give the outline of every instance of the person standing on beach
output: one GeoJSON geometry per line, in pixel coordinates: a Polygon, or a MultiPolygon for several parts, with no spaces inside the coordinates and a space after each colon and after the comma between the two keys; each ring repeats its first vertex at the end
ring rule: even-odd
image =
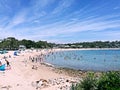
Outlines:
{"type": "Polygon", "coordinates": [[[9,61],[5,59],[7,66],[8,67],[10,67],[10,65],[9,61]]]}

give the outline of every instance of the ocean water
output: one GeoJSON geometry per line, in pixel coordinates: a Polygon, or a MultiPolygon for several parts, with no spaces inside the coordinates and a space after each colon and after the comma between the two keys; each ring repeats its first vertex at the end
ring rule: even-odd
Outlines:
{"type": "Polygon", "coordinates": [[[108,71],[113,70],[115,71],[120,70],[120,50],[74,50],[70,51],[61,51],[53,53],[48,54],[45,58],[46,62],[52,64],[57,67],[63,67],[75,69],[79,70],[83,70],[88,71],[88,70],[97,71],[108,71]]]}

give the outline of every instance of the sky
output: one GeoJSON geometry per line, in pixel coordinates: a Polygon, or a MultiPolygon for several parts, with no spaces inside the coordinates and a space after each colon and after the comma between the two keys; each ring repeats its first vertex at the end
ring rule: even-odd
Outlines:
{"type": "Polygon", "coordinates": [[[32,40],[37,41],[41,40],[50,42],[59,43],[67,43],[93,41],[111,41],[120,40],[120,0],[0,0],[0,39],[6,38],[9,37],[14,37],[19,40],[24,39],[32,40]]]}

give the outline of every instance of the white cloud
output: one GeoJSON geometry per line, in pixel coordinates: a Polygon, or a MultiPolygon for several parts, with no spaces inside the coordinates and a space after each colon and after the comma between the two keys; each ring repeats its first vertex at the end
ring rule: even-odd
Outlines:
{"type": "Polygon", "coordinates": [[[73,0],[62,0],[58,3],[60,4],[53,10],[52,14],[55,14],[60,12],[71,6],[71,5],[73,2],[73,0]]]}
{"type": "Polygon", "coordinates": [[[26,16],[27,12],[23,10],[24,11],[22,11],[18,13],[11,19],[10,19],[9,23],[6,27],[6,29],[9,29],[14,27],[18,25],[27,21],[27,20],[26,16]]]}
{"type": "Polygon", "coordinates": [[[40,3],[41,7],[44,7],[48,5],[49,4],[53,3],[55,0],[39,0],[39,5],[40,3]]]}
{"type": "MultiPolygon", "coordinates": [[[[120,35],[118,32],[114,32],[114,34],[110,34],[114,31],[109,31],[109,29],[112,30],[118,30],[120,27],[120,21],[119,17],[120,15],[115,15],[114,13],[109,15],[100,16],[94,13],[95,12],[100,10],[98,9],[102,9],[101,5],[96,8],[90,8],[89,10],[90,5],[87,5],[81,8],[77,11],[72,12],[62,17],[54,18],[56,15],[57,14],[62,14],[62,12],[72,6],[73,0],[60,0],[57,7],[55,8],[54,9],[52,13],[52,10],[49,14],[46,10],[43,9],[46,7],[53,3],[54,3],[55,0],[31,0],[34,2],[32,6],[32,7],[19,11],[18,12],[20,13],[14,14],[16,15],[12,18],[8,20],[9,19],[1,19],[0,24],[0,31],[2,31],[3,35],[0,36],[3,37],[13,36],[20,39],[27,38],[25,39],[38,40],[48,40],[54,42],[66,42],[67,40],[67,38],[71,38],[74,37],[75,33],[81,33],[89,31],[90,32],[96,32],[96,35],[100,33],[97,32],[103,32],[109,37],[113,35],[114,36],[118,38],[120,35]],[[5,24],[2,25],[3,21],[4,23],[6,21],[10,23],[5,25],[7,26],[4,29],[3,27],[5,24]],[[23,27],[13,28],[16,26],[22,25],[20,24],[24,24],[23,27]],[[112,32],[110,33],[107,32],[112,32]]],[[[79,36],[77,37],[79,38],[79,36]]],[[[77,39],[79,40],[81,39],[77,39]]],[[[72,39],[71,40],[72,42],[72,39]]]]}
{"type": "Polygon", "coordinates": [[[39,9],[42,9],[48,5],[52,4],[52,2],[53,4],[55,0],[31,0],[32,7],[30,8],[36,9],[37,12],[39,9]]]}
{"type": "Polygon", "coordinates": [[[35,28],[31,29],[35,32],[32,34],[27,36],[27,38],[29,38],[33,39],[31,38],[35,39],[33,38],[38,39],[45,39],[49,40],[50,37],[60,37],[61,35],[68,36],[66,35],[71,35],[70,38],[72,35],[73,34],[77,32],[81,32],[90,30],[93,31],[98,31],[102,30],[102,31],[106,29],[117,28],[115,27],[120,27],[120,25],[113,22],[114,23],[110,23],[106,24],[101,22],[97,23],[93,22],[95,23],[91,22],[92,23],[88,25],[88,23],[85,23],[80,25],[80,23],[77,23],[68,27],[67,27],[63,25],[59,25],[61,26],[57,25],[57,26],[51,25],[51,27],[49,27],[49,28],[45,26],[44,28],[34,29],[35,28]]]}
{"type": "Polygon", "coordinates": [[[116,7],[112,8],[114,9],[120,9],[120,7],[118,6],[116,7]]]}
{"type": "MultiPolygon", "coordinates": [[[[20,39],[27,38],[25,39],[38,40],[44,40],[53,41],[51,42],[55,41],[55,42],[59,40],[56,40],[55,37],[59,37],[59,39],[60,41],[58,42],[66,41],[66,38],[64,41],[62,37],[61,39],[61,35],[64,35],[62,36],[69,38],[74,36],[71,35],[75,35],[73,34],[78,33],[86,31],[93,31],[91,32],[104,31],[106,34],[107,36],[111,36],[110,35],[110,33],[108,33],[109,32],[113,33],[111,32],[113,31],[109,31],[109,29],[113,29],[115,30],[120,27],[119,22],[120,24],[120,20],[115,19],[113,20],[109,19],[112,18],[114,18],[114,15],[112,16],[96,17],[96,18],[93,16],[89,17],[91,18],[85,19],[85,18],[81,20],[79,19],[74,19],[70,21],[72,22],[62,20],[60,21],[49,24],[43,25],[42,26],[40,25],[36,27],[29,27],[19,28],[21,27],[14,29],[14,33],[11,28],[8,33],[6,33],[4,32],[6,36],[9,35],[14,36],[20,39]],[[106,30],[108,32],[106,33],[106,30]],[[52,36],[52,40],[51,38],[52,36]],[[11,31],[13,32],[10,32],[11,31]],[[109,34],[109,35],[107,35],[108,34],[109,34]]],[[[21,17],[25,17],[24,13],[23,16],[20,13],[17,18],[19,19],[16,19],[15,17],[15,21],[19,20],[20,18],[21,17]]],[[[115,35],[113,36],[118,37],[120,36],[120,34],[117,33],[119,32],[114,32],[115,33],[111,35],[115,35]]],[[[23,19],[23,21],[21,21],[16,24],[10,24],[13,26],[24,22],[24,18],[23,19]]],[[[37,22],[37,21],[38,20],[34,21],[37,22]]],[[[118,17],[117,15],[116,17],[118,17]]]]}

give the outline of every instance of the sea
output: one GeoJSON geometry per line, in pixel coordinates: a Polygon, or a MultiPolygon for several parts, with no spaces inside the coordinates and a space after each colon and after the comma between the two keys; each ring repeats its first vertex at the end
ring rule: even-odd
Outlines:
{"type": "Polygon", "coordinates": [[[56,67],[67,68],[79,70],[90,71],[116,71],[120,70],[120,50],[69,50],[67,51],[61,51],[48,54],[45,58],[46,61],[45,62],[49,63],[55,66],[56,67]]]}

